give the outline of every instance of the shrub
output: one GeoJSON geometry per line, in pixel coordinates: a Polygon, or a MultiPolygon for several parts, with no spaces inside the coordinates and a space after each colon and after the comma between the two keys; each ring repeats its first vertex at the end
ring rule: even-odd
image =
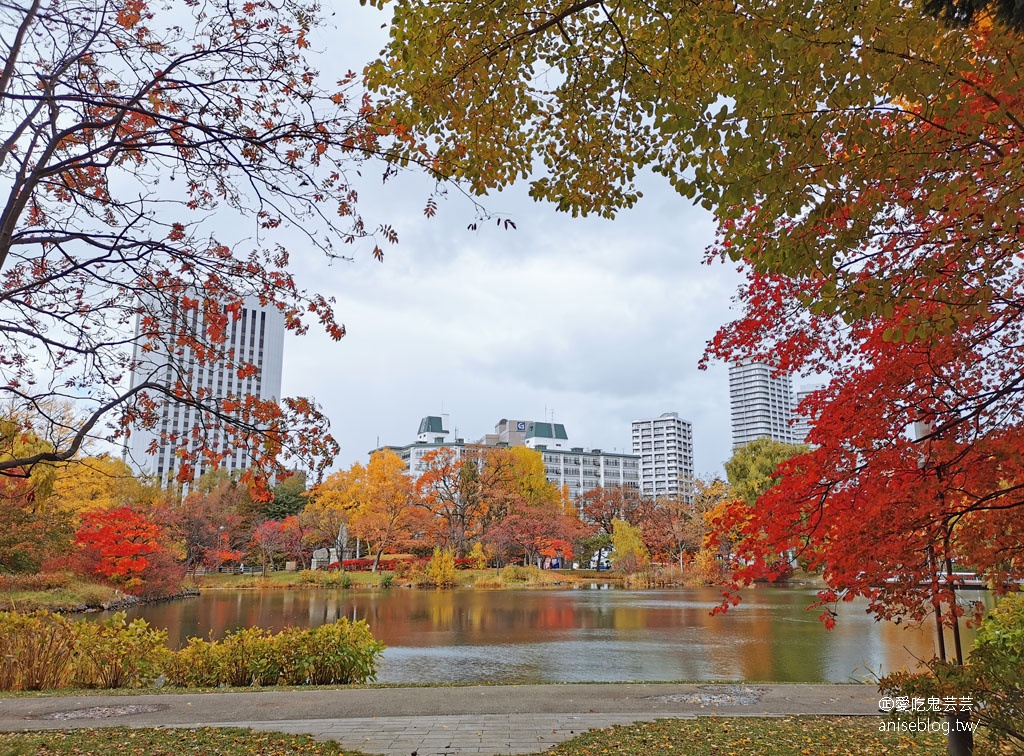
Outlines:
{"type": "Polygon", "coordinates": [[[723,576],[721,562],[717,558],[717,550],[703,547],[686,566],[687,585],[705,585],[721,583],[723,576]]]}
{"type": "Polygon", "coordinates": [[[76,686],[105,688],[138,687],[147,683],[160,675],[170,652],[166,648],[167,631],[153,629],[141,618],[128,623],[124,612],[119,612],[104,622],[77,621],[74,625],[74,664],[73,681],[76,686]]]}
{"type": "MultiPolygon", "coordinates": [[[[348,571],[371,571],[374,563],[374,558],[360,558],[345,560],[340,564],[336,562],[331,564],[330,568],[335,569],[339,566],[348,571]]],[[[414,560],[408,557],[400,557],[388,559],[381,558],[377,566],[378,571],[396,571],[404,568],[409,570],[414,564],[414,560]]]]}
{"type": "Polygon", "coordinates": [[[427,584],[439,587],[452,587],[455,583],[456,560],[452,551],[436,548],[426,567],[425,575],[427,584]]]}
{"type": "Polygon", "coordinates": [[[1018,593],[1004,598],[981,623],[974,647],[965,665],[934,659],[927,663],[924,672],[898,672],[881,679],[879,687],[884,694],[923,698],[957,696],[969,696],[981,706],[972,715],[981,727],[979,731],[996,752],[1021,752],[1024,748],[1024,636],[1024,594],[1018,593]]]}
{"type": "Polygon", "coordinates": [[[193,637],[189,638],[186,646],[171,654],[165,663],[163,671],[170,685],[177,687],[190,687],[207,688],[220,686],[222,678],[224,648],[220,644],[193,637]]]}
{"type": "Polygon", "coordinates": [[[314,571],[304,570],[299,575],[300,582],[325,587],[338,587],[347,588],[351,586],[351,577],[345,572],[318,570],[314,571]]]}
{"type": "Polygon", "coordinates": [[[358,559],[352,559],[344,560],[341,564],[342,568],[346,570],[359,571],[369,571],[372,567],[374,559],[360,558],[358,559]]]}
{"type": "Polygon", "coordinates": [[[27,614],[19,614],[15,612],[0,612],[0,690],[44,690],[65,687],[70,676],[74,642],[74,633],[72,623],[63,617],[44,611],[27,614]]]}
{"type": "Polygon", "coordinates": [[[1004,597],[981,624],[970,659],[975,696],[984,704],[977,716],[980,724],[988,730],[988,738],[1002,747],[1024,753],[1024,592],[1004,597]]]}
{"type": "Polygon", "coordinates": [[[279,636],[272,636],[264,628],[254,627],[230,632],[219,642],[220,648],[217,660],[219,664],[219,684],[237,687],[276,685],[281,673],[281,660],[279,650],[279,636]]]}
{"type": "Polygon", "coordinates": [[[363,683],[375,679],[377,665],[384,646],[374,638],[365,622],[354,623],[342,618],[333,624],[310,629],[288,628],[275,635],[259,628],[249,628],[230,633],[221,641],[206,641],[192,637],[187,646],[172,656],[165,668],[168,681],[171,685],[182,687],[248,686],[363,683]]]}
{"type": "Polygon", "coordinates": [[[508,565],[500,571],[501,578],[504,583],[525,583],[529,581],[531,577],[529,568],[518,565],[508,565]]]}
{"type": "Polygon", "coordinates": [[[398,579],[405,579],[410,577],[416,569],[416,563],[410,559],[405,559],[401,560],[397,560],[392,569],[398,579]]]}
{"type": "Polygon", "coordinates": [[[310,684],[315,685],[361,683],[373,681],[376,677],[376,668],[385,645],[375,639],[364,621],[351,622],[345,617],[333,623],[306,630],[292,628],[284,631],[278,636],[281,667],[281,683],[293,685],[310,684]]]}
{"type": "Polygon", "coordinates": [[[386,589],[392,587],[394,582],[395,574],[390,572],[382,574],[381,582],[381,586],[386,589]]]}
{"type": "Polygon", "coordinates": [[[66,587],[72,579],[72,572],[62,570],[54,572],[44,572],[36,574],[22,574],[14,575],[0,574],[0,591],[5,592],[32,591],[46,591],[66,587]]]}
{"type": "Polygon", "coordinates": [[[114,688],[145,685],[163,673],[169,684],[177,687],[258,686],[281,684],[343,684],[373,681],[384,645],[375,639],[364,621],[351,622],[347,619],[310,629],[291,628],[274,635],[261,628],[247,628],[228,634],[221,642],[190,638],[186,646],[175,653],[165,648],[166,631],[151,629],[142,619],[127,623],[123,612],[100,624],[83,620],[73,622],[47,611],[24,615],[6,611],[0,614],[0,690],[40,690],[64,687],[69,682],[86,687],[114,688]]]}

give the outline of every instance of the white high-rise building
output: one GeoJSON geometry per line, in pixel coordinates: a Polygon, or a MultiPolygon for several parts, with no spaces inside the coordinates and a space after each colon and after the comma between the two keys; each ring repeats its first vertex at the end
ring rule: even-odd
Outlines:
{"type": "MultiPolygon", "coordinates": [[[[172,353],[168,348],[143,353],[137,325],[132,388],[146,382],[154,382],[170,388],[180,382],[193,393],[205,390],[209,392],[209,401],[231,398],[242,403],[249,397],[267,400],[280,398],[285,323],[283,314],[277,308],[263,307],[255,297],[246,297],[240,311],[230,322],[226,330],[225,352],[233,357],[233,366],[224,361],[200,362],[191,348],[183,345],[172,353]],[[257,368],[254,374],[240,378],[238,364],[252,364],[257,368]]],[[[186,438],[193,452],[203,447],[219,452],[229,452],[219,465],[229,471],[245,470],[250,461],[244,448],[235,448],[234,438],[223,421],[194,407],[162,399],[154,393],[151,398],[159,401],[159,421],[154,429],[134,427],[126,445],[128,458],[138,472],[155,476],[164,484],[176,477],[182,461],[175,452],[186,438]],[[196,426],[204,429],[198,440],[190,437],[196,426]]],[[[177,311],[167,313],[159,327],[162,333],[171,335],[182,332],[197,333],[203,328],[199,311],[177,311]]],[[[195,480],[208,470],[200,454],[193,463],[195,480]]],[[[165,336],[163,342],[173,341],[165,336]]]]}
{"type": "Polygon", "coordinates": [[[819,389],[821,387],[815,386],[810,388],[805,387],[796,391],[795,399],[794,418],[792,426],[794,442],[803,444],[807,442],[807,437],[810,430],[810,418],[806,415],[796,411],[796,409],[805,398],[819,389]]]}
{"type": "Polygon", "coordinates": [[[791,378],[787,375],[773,377],[773,369],[767,365],[756,363],[740,363],[729,366],[729,380],[732,436],[734,449],[758,438],[769,438],[786,443],[796,443],[793,426],[795,403],[791,378]]]}
{"type": "Polygon", "coordinates": [[[632,421],[632,452],[640,457],[640,491],[642,495],[654,497],[665,496],[681,496],[688,501],[692,498],[694,472],[692,426],[688,421],[681,419],[677,412],[667,412],[655,418],[632,421]]]}

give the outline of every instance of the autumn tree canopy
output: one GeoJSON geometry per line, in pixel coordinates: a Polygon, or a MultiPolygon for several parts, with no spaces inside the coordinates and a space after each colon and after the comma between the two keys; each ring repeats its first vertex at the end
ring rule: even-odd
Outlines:
{"type": "Polygon", "coordinates": [[[684,196],[717,213],[723,251],[734,260],[745,259],[757,272],[800,275],[819,281],[803,302],[850,319],[918,298],[914,272],[926,274],[921,255],[878,255],[873,244],[888,241],[911,248],[914,236],[949,233],[949,245],[966,262],[988,248],[992,256],[949,286],[930,312],[912,316],[906,325],[951,328],[959,311],[975,311],[1005,291],[1002,278],[1016,250],[1021,204],[1021,80],[1014,62],[1020,37],[982,12],[969,28],[952,28],[924,17],[917,2],[802,0],[791,4],[715,2],[681,6],[673,2],[529,2],[522,0],[483,5],[467,0],[381,2],[393,10],[390,45],[367,71],[369,81],[390,103],[390,112],[420,137],[406,149],[437,148],[437,171],[461,179],[480,194],[525,179],[533,196],[571,213],[612,215],[640,199],[635,177],[645,168],[662,175],[684,196]],[[915,232],[915,218],[929,218],[928,227],[915,232]]]}
{"type": "Polygon", "coordinates": [[[778,485],[721,520],[720,534],[740,537],[741,579],[770,576],[781,552],[800,553],[822,569],[831,587],[822,600],[867,595],[880,614],[920,613],[921,605],[949,603],[951,568],[975,569],[998,586],[1024,573],[1021,549],[1024,471],[1021,467],[1024,277],[1019,241],[1024,213],[1024,108],[1016,5],[996,2],[928,3],[934,20],[915,2],[808,0],[788,3],[554,2],[481,5],[462,0],[421,4],[396,0],[390,45],[368,71],[370,81],[426,145],[438,148],[437,170],[465,181],[478,193],[527,179],[532,195],[570,213],[611,215],[640,199],[635,177],[644,169],[663,175],[680,194],[715,212],[719,234],[708,258],[738,261],[750,277],[740,296],[744,316],[721,331],[708,351],[713,358],[763,361],[785,372],[817,375],[830,384],[806,403],[814,424],[810,440],[819,447],[782,464],[778,485]],[[916,442],[908,430],[922,415],[934,419],[933,431],[916,442]]]}
{"type": "Polygon", "coordinates": [[[397,454],[389,449],[373,452],[358,485],[355,495],[356,505],[350,513],[351,533],[370,544],[374,554],[372,570],[376,571],[382,556],[388,549],[403,545],[418,531],[423,529],[421,511],[413,505],[413,484],[405,471],[405,464],[397,454]]]}
{"type": "Polygon", "coordinates": [[[164,530],[145,514],[126,507],[116,509],[94,510],[85,513],[75,536],[77,550],[73,559],[79,572],[96,577],[123,588],[126,592],[138,595],[170,595],[178,589],[184,570],[173,559],[168,551],[164,530]]]}
{"type": "MultiPolygon", "coordinates": [[[[121,441],[132,424],[155,426],[154,402],[169,400],[200,407],[205,417],[226,419],[236,445],[246,446],[256,467],[273,469],[278,454],[290,454],[308,469],[322,469],[334,452],[324,418],[309,400],[247,401],[192,386],[184,373],[169,381],[151,380],[126,388],[134,353],[184,355],[199,361],[222,360],[241,375],[250,375],[255,367],[224,348],[226,331],[247,295],[284,312],[287,328],[299,334],[316,322],[335,340],[345,334],[327,298],[301,289],[288,271],[289,256],[301,249],[338,257],[347,245],[365,237],[395,241],[392,228],[364,226],[348,176],[360,162],[377,153],[376,131],[365,129],[362,97],[351,89],[355,74],[320,75],[308,58],[311,31],[320,21],[316,3],[301,0],[156,4],[143,0],[113,0],[99,3],[28,0],[0,6],[0,121],[4,135],[0,149],[0,400],[13,407],[51,448],[13,457],[8,443],[0,472],[16,476],[38,462],[70,460],[90,437],[121,441]],[[50,410],[54,396],[75,402],[79,413],[70,420],[50,410]],[[175,312],[181,325],[172,334],[160,327],[160,317],[175,312]]],[[[210,452],[200,437],[174,439],[186,457],[210,452]]]]}

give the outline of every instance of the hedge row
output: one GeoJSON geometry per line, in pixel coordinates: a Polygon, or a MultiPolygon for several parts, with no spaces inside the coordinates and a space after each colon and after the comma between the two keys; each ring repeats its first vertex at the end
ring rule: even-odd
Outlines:
{"type": "MultiPolygon", "coordinates": [[[[378,566],[378,571],[395,571],[401,569],[402,565],[415,566],[425,566],[430,562],[430,558],[406,558],[395,559],[382,559],[378,566]]],[[[328,569],[342,569],[350,571],[371,571],[374,562],[373,558],[361,558],[359,559],[348,559],[340,563],[336,561],[329,564],[328,569]]],[[[455,558],[456,569],[472,569],[476,560],[472,558],[455,558]]]]}
{"type": "Polygon", "coordinates": [[[0,690],[45,690],[69,687],[104,688],[141,687],[154,684],[158,679],[177,687],[247,686],[362,683],[374,680],[384,646],[374,638],[365,621],[351,622],[346,619],[309,629],[289,628],[274,635],[261,628],[249,628],[227,634],[220,642],[191,638],[179,652],[166,648],[166,631],[153,629],[141,618],[128,623],[123,612],[103,622],[74,621],[50,612],[30,613],[0,612],[0,690]]]}

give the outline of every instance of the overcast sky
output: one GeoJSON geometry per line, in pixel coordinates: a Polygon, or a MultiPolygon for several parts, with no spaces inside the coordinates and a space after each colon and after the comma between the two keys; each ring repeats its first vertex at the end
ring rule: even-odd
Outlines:
{"type": "MultiPolygon", "coordinates": [[[[696,471],[717,474],[730,453],[727,369],[719,364],[704,372],[696,369],[706,342],[731,315],[730,302],[740,278],[730,266],[700,263],[714,232],[710,215],[674,193],[662,177],[645,176],[641,203],[612,221],[572,218],[527,198],[524,185],[483,200],[489,209],[515,220],[517,230],[500,230],[493,223],[471,232],[472,208],[463,200],[442,201],[437,218],[425,219],[421,213],[431,184],[422,177],[405,175],[385,184],[370,179],[361,189],[362,210],[369,218],[394,224],[401,243],[387,249],[384,263],[373,261],[369,247],[358,251],[353,263],[331,263],[295,251],[292,257],[300,284],[337,298],[336,312],[349,334],[336,344],[317,332],[286,337],[283,394],[314,396],[325,409],[342,449],[336,467],[362,461],[376,445],[412,442],[421,416],[447,413],[459,436],[473,442],[492,430],[500,418],[563,422],[573,446],[630,451],[630,421],[673,411],[693,423],[696,471]]],[[[381,12],[338,1],[323,70],[328,81],[347,67],[358,68],[384,43],[381,12]]]]}

